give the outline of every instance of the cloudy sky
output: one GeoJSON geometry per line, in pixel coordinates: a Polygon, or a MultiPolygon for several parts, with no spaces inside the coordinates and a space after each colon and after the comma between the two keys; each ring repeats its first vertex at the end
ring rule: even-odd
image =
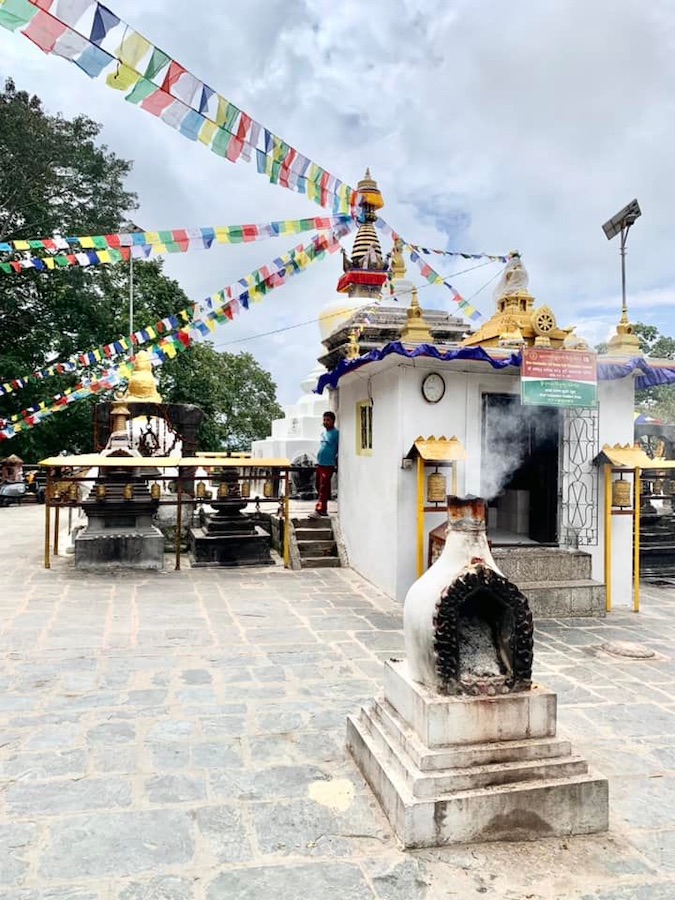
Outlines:
{"type": "MultiPolygon", "coordinates": [[[[671,0],[526,0],[506,5],[496,0],[256,0],[191,0],[110,0],[108,6],[123,20],[249,114],[337,176],[353,186],[369,165],[385,196],[385,219],[409,241],[433,247],[501,253],[518,248],[529,271],[531,293],[554,308],[562,325],[577,324],[577,332],[596,342],[608,338],[620,312],[618,240],[608,243],[600,226],[615,212],[637,196],[644,214],[630,233],[628,259],[629,314],[675,335],[675,2],[671,0]]],[[[102,140],[119,155],[135,161],[129,187],[139,193],[140,207],[134,219],[146,230],[239,224],[322,214],[319,207],[289,190],[271,185],[244,162],[232,165],[190,141],[67,62],[45,55],[20,35],[0,30],[0,79],[12,75],[18,87],[39,94],[50,112],[84,113],[103,124],[102,140]]],[[[217,332],[216,345],[230,351],[248,350],[274,375],[282,403],[296,400],[301,379],[314,367],[319,348],[316,320],[323,305],[333,299],[341,266],[338,258],[329,256],[217,332]]],[[[299,242],[279,239],[246,246],[218,246],[168,259],[166,269],[194,300],[201,300],[299,242]]],[[[430,261],[488,317],[493,309],[491,278],[500,270],[493,266],[462,275],[467,263],[436,257],[430,261]]],[[[424,306],[454,308],[448,291],[434,286],[419,293],[424,306]]]]}

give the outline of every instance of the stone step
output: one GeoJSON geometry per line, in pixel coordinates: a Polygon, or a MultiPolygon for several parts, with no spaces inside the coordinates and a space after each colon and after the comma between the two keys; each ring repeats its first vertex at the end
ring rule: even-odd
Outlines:
{"type": "Polygon", "coordinates": [[[333,556],[337,555],[337,546],[335,541],[331,539],[329,540],[298,540],[297,545],[301,557],[333,556]]]}
{"type": "Polygon", "coordinates": [[[528,600],[534,618],[603,617],[606,611],[606,590],[604,585],[590,579],[552,582],[541,581],[516,583],[528,600]]]}
{"type": "Polygon", "coordinates": [[[296,529],[313,529],[332,528],[330,516],[323,516],[318,518],[308,517],[291,519],[293,525],[296,529]]]}
{"type": "Polygon", "coordinates": [[[540,761],[555,758],[571,757],[571,742],[554,737],[535,738],[433,748],[426,747],[414,732],[385,699],[374,701],[373,714],[394,741],[400,741],[402,747],[415,765],[423,772],[428,772],[454,768],[463,768],[524,760],[540,761]]]}
{"type": "Polygon", "coordinates": [[[588,765],[582,757],[570,755],[545,759],[519,759],[482,765],[473,765],[463,768],[453,768],[430,772],[422,772],[399,744],[395,744],[384,730],[372,710],[362,709],[359,723],[372,739],[381,756],[396,772],[398,778],[404,781],[413,797],[420,799],[442,799],[445,795],[479,788],[541,780],[549,781],[588,773],[588,765]]]}
{"type": "Polygon", "coordinates": [[[340,559],[336,556],[332,557],[324,556],[318,557],[301,557],[301,568],[323,568],[340,567],[340,559]]]}
{"type": "Polygon", "coordinates": [[[295,534],[297,542],[304,541],[317,541],[333,540],[333,531],[329,524],[329,527],[313,528],[295,528],[295,534]]]}
{"type": "Polygon", "coordinates": [[[592,561],[591,555],[583,551],[541,547],[492,547],[493,557],[508,579],[512,581],[520,587],[521,583],[542,582],[554,582],[591,579],[592,561]]]}

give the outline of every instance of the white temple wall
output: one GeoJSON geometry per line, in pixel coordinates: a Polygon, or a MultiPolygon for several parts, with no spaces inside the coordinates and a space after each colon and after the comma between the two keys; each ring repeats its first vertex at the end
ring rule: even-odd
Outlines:
{"type": "MultiPolygon", "coordinates": [[[[340,465],[339,498],[340,522],[352,567],[387,593],[401,601],[417,577],[417,494],[416,465],[404,470],[401,463],[418,436],[457,437],[467,450],[470,459],[458,464],[458,494],[480,493],[482,394],[487,391],[506,393],[519,392],[518,378],[503,372],[467,373],[453,371],[441,362],[426,359],[382,370],[367,378],[356,374],[342,379],[339,390],[340,465]],[[373,401],[373,448],[371,456],[357,456],[356,451],[356,405],[371,396],[373,401]],[[423,377],[431,371],[440,372],[446,383],[446,393],[438,403],[432,404],[424,400],[421,391],[423,377]]],[[[425,514],[425,562],[428,550],[428,532],[445,520],[445,512],[425,514]]],[[[449,493],[453,487],[450,468],[445,470],[449,493]]]]}
{"type": "Polygon", "coordinates": [[[371,379],[354,377],[342,381],[338,392],[337,425],[340,431],[339,469],[338,482],[340,523],[351,567],[392,597],[396,594],[397,554],[400,524],[405,520],[403,511],[398,509],[398,484],[401,461],[399,430],[400,408],[400,391],[395,370],[377,374],[371,379]],[[369,390],[373,401],[373,447],[371,456],[357,454],[357,403],[369,400],[369,390]]]}

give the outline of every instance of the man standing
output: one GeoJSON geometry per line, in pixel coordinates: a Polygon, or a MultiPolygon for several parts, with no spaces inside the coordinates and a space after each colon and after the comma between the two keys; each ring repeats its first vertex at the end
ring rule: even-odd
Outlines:
{"type": "Polygon", "coordinates": [[[331,492],[331,481],[333,473],[336,469],[338,457],[339,432],[335,425],[335,414],[330,411],[324,413],[323,418],[324,429],[321,435],[319,449],[317,454],[316,481],[318,496],[314,517],[328,516],[328,502],[331,492]]]}

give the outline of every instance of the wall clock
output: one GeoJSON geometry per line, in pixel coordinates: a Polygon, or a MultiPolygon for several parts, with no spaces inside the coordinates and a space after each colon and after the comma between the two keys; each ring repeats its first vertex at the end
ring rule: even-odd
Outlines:
{"type": "Polygon", "coordinates": [[[443,377],[437,373],[433,372],[425,376],[422,382],[422,394],[425,400],[430,403],[436,403],[441,400],[445,392],[445,383],[443,377]]]}

